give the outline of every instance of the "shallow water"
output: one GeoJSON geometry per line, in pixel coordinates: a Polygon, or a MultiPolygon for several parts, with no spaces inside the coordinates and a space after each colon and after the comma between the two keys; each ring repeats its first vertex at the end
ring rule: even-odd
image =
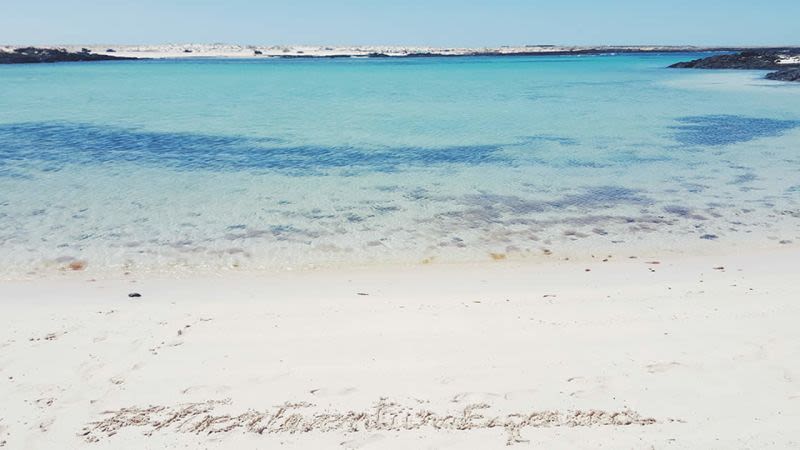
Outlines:
{"type": "Polygon", "coordinates": [[[47,275],[75,269],[101,274],[143,271],[181,272],[443,262],[632,255],[644,252],[695,252],[792,245],[800,240],[800,85],[761,80],[762,72],[666,70],[665,66],[696,54],[570,57],[517,57],[319,60],[208,60],[0,66],[0,272],[4,278],[47,275]]]}

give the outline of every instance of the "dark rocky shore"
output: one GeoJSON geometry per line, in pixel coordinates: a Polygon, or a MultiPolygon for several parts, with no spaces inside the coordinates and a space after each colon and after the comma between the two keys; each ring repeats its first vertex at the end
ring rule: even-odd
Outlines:
{"type": "Polygon", "coordinates": [[[793,69],[783,70],[769,73],[764,77],[771,80],[800,82],[800,68],[795,68],[793,69]]]}
{"type": "Polygon", "coordinates": [[[796,64],[780,63],[784,59],[792,57],[800,57],[800,48],[771,48],[767,49],[753,49],[730,54],[717,55],[695,60],[673,64],[669,68],[719,69],[760,70],[771,70],[775,71],[766,75],[766,79],[784,81],[800,81],[800,63],[796,64]]]}
{"type": "Polygon", "coordinates": [[[118,60],[128,60],[137,58],[119,57],[92,53],[85,49],[79,52],[70,52],[64,49],[56,49],[29,47],[15,49],[9,52],[0,51],[0,64],[42,63],[69,62],[97,61],[118,60]]]}

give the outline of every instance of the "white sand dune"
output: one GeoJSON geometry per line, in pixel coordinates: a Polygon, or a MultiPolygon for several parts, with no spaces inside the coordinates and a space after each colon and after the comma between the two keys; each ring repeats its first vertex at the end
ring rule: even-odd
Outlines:
{"type": "Polygon", "coordinates": [[[0,445],[10,449],[81,448],[93,449],[194,448],[505,448],[507,443],[520,448],[798,448],[800,409],[800,283],[796,283],[798,249],[779,252],[657,260],[616,255],[606,262],[523,265],[507,262],[465,267],[424,266],[388,271],[226,276],[218,279],[139,279],[92,281],[73,273],[61,280],[0,283],[0,445]]]}

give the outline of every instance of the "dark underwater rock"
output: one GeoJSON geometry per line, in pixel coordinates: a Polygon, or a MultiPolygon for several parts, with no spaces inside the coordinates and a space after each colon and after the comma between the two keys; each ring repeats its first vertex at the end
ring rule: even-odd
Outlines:
{"type": "Polygon", "coordinates": [[[120,57],[89,53],[86,48],[80,52],[69,52],[64,49],[36,48],[35,47],[27,47],[23,48],[18,48],[10,52],[6,52],[0,51],[0,64],[40,63],[68,62],[89,61],[122,60],[137,59],[135,58],[120,57]]]}
{"type": "Polygon", "coordinates": [[[775,72],[770,73],[766,75],[766,79],[781,81],[787,81],[800,82],[800,68],[794,68],[792,69],[782,70],[775,72]]]}

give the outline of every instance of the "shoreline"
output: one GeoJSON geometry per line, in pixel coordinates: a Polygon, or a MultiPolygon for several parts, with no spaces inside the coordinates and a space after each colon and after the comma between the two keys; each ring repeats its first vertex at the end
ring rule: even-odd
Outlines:
{"type": "MultiPolygon", "coordinates": [[[[165,45],[73,45],[30,47],[42,51],[56,51],[62,49],[73,55],[90,55],[102,58],[127,59],[265,59],[273,58],[292,59],[381,58],[482,57],[511,56],[527,57],[534,56],[549,56],[629,54],[732,52],[745,50],[747,47],[646,46],[527,46],[483,48],[454,48],[383,46],[330,47],[320,46],[268,46],[209,44],[169,44],[165,45]]],[[[8,45],[0,45],[0,55],[25,47],[8,45]]]]}
{"type": "Polygon", "coordinates": [[[717,242],[676,249],[660,249],[652,246],[607,248],[557,250],[553,245],[543,246],[549,250],[538,255],[509,253],[487,253],[485,259],[442,259],[438,257],[421,257],[415,260],[393,260],[353,262],[329,261],[282,267],[278,266],[262,267],[221,265],[212,267],[202,266],[187,266],[136,268],[125,269],[119,267],[96,270],[97,264],[79,258],[70,260],[58,266],[51,264],[50,270],[38,269],[38,273],[20,274],[0,278],[0,283],[46,282],[67,280],[102,281],[122,281],[140,278],[155,280],[188,280],[208,278],[260,279],[290,275],[313,277],[319,275],[376,274],[400,271],[442,271],[479,270],[485,268],[502,267],[515,269],[520,268],[533,270],[555,265],[581,264],[586,265],[625,260],[642,261],[660,257],[675,260],[692,260],[698,258],[723,259],[742,254],[758,256],[800,251],[800,246],[792,242],[756,245],[745,241],[728,243],[717,242]],[[73,263],[81,264],[80,269],[71,269],[73,263]]]}
{"type": "Polygon", "coordinates": [[[139,271],[111,276],[98,276],[80,271],[62,271],[55,275],[35,278],[0,279],[0,288],[14,286],[25,288],[35,285],[46,285],[50,288],[67,288],[86,283],[95,284],[109,284],[117,287],[145,282],[161,285],[177,284],[189,286],[213,281],[231,284],[256,284],[270,280],[277,280],[283,283],[324,282],[345,278],[361,278],[373,280],[383,280],[399,278],[457,278],[465,273],[483,273],[514,276],[529,272],[550,274],[556,279],[565,273],[587,273],[596,270],[606,271],[621,267],[639,268],[645,271],[663,264],[696,266],[714,264],[714,261],[738,261],[774,259],[784,261],[791,261],[796,257],[800,258],[800,245],[786,245],[781,247],[734,249],[725,252],[675,253],[654,251],[631,254],[608,255],[600,253],[582,258],[551,256],[547,258],[441,262],[433,263],[398,263],[347,265],[333,265],[275,270],[211,269],[192,272],[139,271]]]}
{"type": "Polygon", "coordinates": [[[754,254],[603,261],[588,265],[572,260],[540,267],[506,264],[448,270],[437,266],[370,272],[298,274],[269,277],[116,280],[89,282],[80,279],[0,283],[3,317],[0,329],[0,395],[6,407],[0,415],[0,438],[9,448],[66,445],[72,448],[128,448],[185,446],[253,448],[281,444],[290,448],[373,445],[406,448],[422,439],[443,446],[572,448],[592,445],[700,448],[792,446],[798,440],[790,431],[800,413],[800,362],[792,356],[800,335],[793,321],[800,311],[800,286],[793,282],[798,249],[754,254]],[[171,412],[181,414],[184,420],[161,425],[171,412]],[[391,418],[413,417],[406,428],[392,423],[391,418]],[[373,419],[361,422],[344,419],[362,414],[373,419]],[[263,433],[247,423],[269,425],[263,433]]]}

